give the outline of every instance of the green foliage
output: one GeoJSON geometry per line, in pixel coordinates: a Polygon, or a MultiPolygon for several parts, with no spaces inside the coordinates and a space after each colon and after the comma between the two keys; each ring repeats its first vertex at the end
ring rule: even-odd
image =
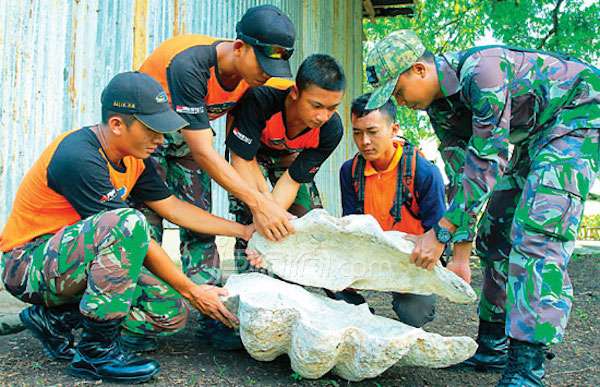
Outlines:
{"type": "Polygon", "coordinates": [[[299,373],[295,372],[294,372],[290,375],[291,379],[292,379],[297,382],[303,380],[303,378],[299,373]]]}
{"type": "Polygon", "coordinates": [[[598,194],[592,193],[590,192],[586,200],[600,201],[600,195],[598,194]]]}
{"type": "MultiPolygon", "coordinates": [[[[365,41],[363,47],[364,58],[375,41],[379,40],[391,32],[400,29],[409,28],[414,29],[427,48],[436,54],[464,49],[474,46],[475,42],[485,37],[491,37],[505,44],[529,48],[560,52],[575,56],[590,63],[597,65],[600,58],[600,24],[598,20],[600,13],[600,2],[587,0],[440,0],[436,1],[416,0],[414,17],[410,18],[403,16],[378,18],[373,22],[368,19],[364,19],[363,26],[365,41]]],[[[428,119],[425,114],[401,107],[397,118],[405,137],[416,143],[433,135],[428,119]]],[[[370,92],[370,87],[363,78],[363,91],[370,92]]]]}
{"type": "Polygon", "coordinates": [[[477,38],[485,33],[484,15],[483,10],[488,2],[479,0],[444,0],[440,1],[418,1],[415,8],[415,16],[411,18],[401,16],[386,18],[377,18],[374,23],[365,18],[364,30],[367,41],[367,45],[384,37],[391,32],[400,29],[409,28],[415,31],[428,49],[435,53],[456,50],[472,46],[477,38]]]}
{"type": "Polygon", "coordinates": [[[574,0],[513,0],[509,1],[490,1],[486,7],[486,19],[495,38],[503,42],[528,48],[542,49],[549,51],[561,52],[572,55],[593,64],[598,64],[600,49],[600,25],[598,21],[600,16],[600,3],[596,1],[574,0]]]}
{"type": "MultiPolygon", "coordinates": [[[[401,16],[385,18],[378,18],[373,22],[367,19],[364,20],[363,27],[366,40],[363,46],[363,58],[374,43],[395,30],[409,28],[415,31],[429,50],[435,53],[454,51],[473,46],[476,39],[483,35],[485,31],[483,8],[484,1],[460,0],[445,0],[443,1],[417,1],[415,9],[415,16],[411,18],[401,16]]],[[[415,144],[433,135],[427,114],[404,108],[399,108],[397,120],[400,125],[402,134],[415,144]]],[[[370,91],[370,86],[363,79],[363,90],[366,92],[370,91]]]]}
{"type": "Polygon", "coordinates": [[[581,227],[600,227],[600,214],[597,215],[583,216],[581,223],[581,227]]]}
{"type": "Polygon", "coordinates": [[[578,239],[583,240],[600,240],[600,214],[595,215],[583,216],[579,230],[578,235],[578,239]]]}

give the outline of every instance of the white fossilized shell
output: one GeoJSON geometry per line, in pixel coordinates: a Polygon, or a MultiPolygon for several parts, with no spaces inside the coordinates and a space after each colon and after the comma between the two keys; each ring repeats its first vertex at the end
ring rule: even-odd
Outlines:
{"type": "Polygon", "coordinates": [[[458,303],[471,303],[477,299],[475,292],[465,281],[439,264],[431,271],[420,268],[411,263],[409,258],[414,246],[413,242],[406,239],[406,234],[395,231],[384,232],[374,218],[369,215],[354,215],[338,218],[331,216],[324,210],[313,210],[303,217],[293,221],[296,232],[279,242],[272,242],[255,233],[248,246],[262,254],[266,269],[284,279],[303,285],[339,290],[350,288],[420,294],[436,294],[458,303]]]}
{"type": "Polygon", "coordinates": [[[291,284],[257,273],[230,276],[225,286],[231,295],[225,303],[231,311],[238,315],[240,322],[240,334],[245,348],[252,357],[261,361],[270,361],[282,354],[288,354],[293,370],[306,378],[319,378],[331,370],[343,378],[353,381],[376,377],[395,364],[436,368],[449,366],[465,360],[475,352],[477,345],[470,337],[445,337],[406,325],[398,321],[371,314],[366,304],[358,306],[334,300],[312,293],[297,285],[291,284]]]}

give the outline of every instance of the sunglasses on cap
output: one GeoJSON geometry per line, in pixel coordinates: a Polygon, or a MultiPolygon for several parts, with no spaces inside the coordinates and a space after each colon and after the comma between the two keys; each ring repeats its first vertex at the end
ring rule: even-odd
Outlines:
{"type": "Polygon", "coordinates": [[[292,55],[295,49],[281,46],[280,45],[263,43],[256,39],[240,32],[238,32],[238,38],[247,43],[257,48],[267,57],[272,59],[283,60],[288,60],[292,55]]]}

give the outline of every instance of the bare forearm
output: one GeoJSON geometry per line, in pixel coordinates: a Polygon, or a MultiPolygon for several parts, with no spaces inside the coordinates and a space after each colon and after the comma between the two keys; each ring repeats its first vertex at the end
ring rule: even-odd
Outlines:
{"type": "Polygon", "coordinates": [[[292,179],[287,170],[277,182],[272,192],[273,197],[275,200],[282,208],[287,209],[292,205],[295,200],[299,190],[300,184],[292,179]]]}
{"type": "Polygon", "coordinates": [[[171,196],[171,197],[161,201],[149,202],[146,204],[155,211],[162,217],[167,219],[171,222],[192,231],[205,234],[230,236],[242,238],[247,238],[247,231],[246,227],[238,223],[213,215],[206,211],[198,207],[171,196]]]}
{"type": "Polygon", "coordinates": [[[293,227],[289,222],[286,212],[268,198],[265,194],[261,194],[258,190],[247,184],[235,169],[221,156],[212,148],[212,132],[205,130],[200,131],[182,130],[183,135],[190,148],[194,160],[215,180],[230,193],[245,203],[251,211],[258,231],[271,240],[279,240],[293,232],[293,227]]]}
{"type": "Polygon", "coordinates": [[[190,149],[190,152],[195,162],[204,170],[220,185],[233,195],[244,202],[252,209],[259,205],[260,197],[260,193],[245,182],[244,180],[228,162],[213,148],[213,136],[211,130],[182,130],[182,134],[190,149]]]}
{"type": "Polygon", "coordinates": [[[151,240],[147,254],[144,261],[144,266],[154,274],[169,285],[180,294],[186,298],[189,298],[189,294],[194,285],[192,281],[174,264],[168,255],[160,245],[153,240],[151,240]]]}
{"type": "Polygon", "coordinates": [[[454,251],[453,252],[453,260],[456,262],[468,262],[471,256],[472,244],[469,240],[468,242],[455,243],[453,247],[454,251]]]}
{"type": "Polygon", "coordinates": [[[454,244],[454,248],[452,260],[447,264],[447,269],[453,272],[464,280],[468,283],[472,282],[471,281],[470,256],[472,247],[472,243],[469,241],[454,244]]]}
{"type": "Polygon", "coordinates": [[[244,176],[247,183],[253,188],[263,194],[270,194],[270,188],[266,181],[264,176],[256,160],[257,159],[246,160],[233,153],[231,154],[231,164],[240,176],[244,176]]]}
{"type": "Polygon", "coordinates": [[[220,299],[228,294],[225,289],[220,288],[209,285],[196,285],[178,268],[174,264],[160,245],[151,239],[149,248],[144,262],[144,266],[159,278],[169,285],[186,299],[197,309],[203,314],[215,319],[219,320],[229,327],[234,327],[232,326],[240,321],[229,311],[225,307],[220,299]]]}
{"type": "Polygon", "coordinates": [[[217,183],[234,196],[242,201],[252,208],[258,206],[257,199],[258,191],[245,181],[237,171],[221,156],[216,151],[212,150],[205,153],[191,153],[194,159],[217,183]]]}

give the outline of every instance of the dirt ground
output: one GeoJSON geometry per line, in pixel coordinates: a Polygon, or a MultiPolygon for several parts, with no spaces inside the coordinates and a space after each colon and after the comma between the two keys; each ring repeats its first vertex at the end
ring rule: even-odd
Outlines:
{"type": "MultiPolygon", "coordinates": [[[[199,385],[222,386],[441,386],[493,386],[499,378],[500,373],[482,373],[465,370],[455,370],[393,367],[377,378],[357,383],[350,383],[329,373],[319,380],[302,379],[290,369],[289,359],[284,355],[272,362],[257,362],[244,351],[226,352],[215,351],[208,345],[200,341],[194,334],[194,320],[184,332],[161,340],[161,350],[150,355],[161,363],[161,373],[147,385],[158,386],[186,386],[199,385]]],[[[564,343],[552,348],[557,357],[547,363],[546,384],[550,386],[600,386],[600,280],[600,254],[595,254],[574,257],[569,269],[575,291],[575,302],[564,343]]],[[[9,336],[0,336],[0,385],[31,386],[66,386],[100,384],[100,382],[85,381],[68,376],[64,371],[67,364],[49,360],[41,353],[41,344],[25,331],[9,336]]],[[[437,318],[426,326],[426,330],[446,335],[476,335],[477,318],[475,305],[458,305],[439,300],[437,307],[437,318]]],[[[386,294],[366,292],[369,303],[377,313],[392,318],[391,297],[386,294]]],[[[473,287],[478,290],[481,281],[480,270],[474,269],[473,287]]]]}

